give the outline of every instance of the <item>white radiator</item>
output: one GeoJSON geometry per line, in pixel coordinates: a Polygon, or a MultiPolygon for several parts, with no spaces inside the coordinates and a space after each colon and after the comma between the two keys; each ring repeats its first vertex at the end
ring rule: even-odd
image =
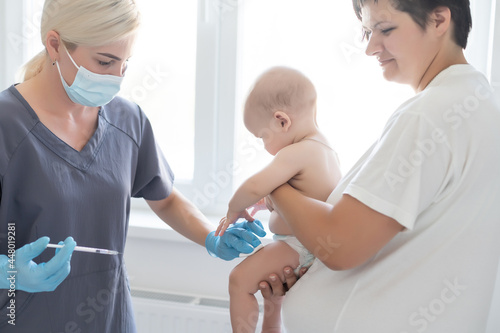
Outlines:
{"type": "MultiPolygon", "coordinates": [[[[204,298],[182,295],[169,294],[145,291],[133,290],[131,292],[137,328],[138,333],[228,333],[232,333],[231,329],[229,313],[229,301],[209,298],[204,298]]],[[[259,326],[263,320],[259,317],[259,326]]]]}

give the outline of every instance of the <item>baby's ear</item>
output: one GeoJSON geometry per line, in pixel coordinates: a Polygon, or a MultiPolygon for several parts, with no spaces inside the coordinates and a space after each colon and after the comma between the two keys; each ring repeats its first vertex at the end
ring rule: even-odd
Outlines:
{"type": "Polygon", "coordinates": [[[287,113],[286,113],[283,111],[275,111],[274,115],[274,119],[279,123],[279,128],[285,131],[285,132],[288,131],[291,125],[291,120],[287,113]]]}

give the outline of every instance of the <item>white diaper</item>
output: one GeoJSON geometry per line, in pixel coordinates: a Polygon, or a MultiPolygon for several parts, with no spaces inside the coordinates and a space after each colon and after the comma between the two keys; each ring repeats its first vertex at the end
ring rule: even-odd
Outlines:
{"type": "Polygon", "coordinates": [[[299,265],[294,271],[297,276],[301,268],[306,267],[310,267],[315,259],[314,255],[301,244],[295,236],[287,235],[279,235],[275,234],[272,238],[276,241],[283,241],[295,250],[299,255],[299,265]]]}
{"type": "Polygon", "coordinates": [[[254,250],[250,253],[246,254],[244,253],[240,253],[239,256],[241,258],[245,258],[250,256],[254,254],[260,250],[264,247],[262,244],[259,244],[258,246],[254,248],[254,250]]]}

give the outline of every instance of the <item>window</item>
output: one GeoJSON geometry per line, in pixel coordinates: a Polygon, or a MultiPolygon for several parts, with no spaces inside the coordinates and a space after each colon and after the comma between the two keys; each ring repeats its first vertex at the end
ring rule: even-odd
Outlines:
{"type": "MultiPolygon", "coordinates": [[[[233,127],[234,92],[225,88],[234,89],[235,67],[229,65],[235,62],[234,28],[237,20],[228,20],[223,26],[219,17],[220,10],[226,10],[217,0],[181,1],[168,0],[159,3],[148,0],[136,0],[143,14],[143,25],[136,43],[133,56],[120,94],[138,103],[151,120],[159,143],[176,175],[176,187],[206,212],[221,212],[229,199],[232,189],[232,156],[233,134],[225,135],[219,129],[233,127]],[[230,60],[222,63],[219,57],[221,47],[230,60]]],[[[0,30],[1,42],[9,45],[2,53],[1,68],[6,70],[5,87],[13,83],[14,68],[18,68],[43,48],[39,32],[43,0],[25,0],[8,4],[0,3],[0,8],[9,7],[9,16],[6,11],[1,11],[0,30]]],[[[133,202],[135,208],[145,207],[141,199],[133,202]]]]}
{"type": "MultiPolygon", "coordinates": [[[[364,46],[360,39],[360,25],[351,9],[351,1],[312,0],[214,0],[166,1],[136,0],[143,13],[144,25],[134,51],[121,94],[137,102],[151,119],[158,139],[176,175],[176,187],[207,214],[223,215],[235,187],[271,159],[260,143],[243,127],[242,106],[251,84],[267,68],[277,65],[291,66],[305,73],[314,83],[318,91],[318,123],[340,157],[342,172],[346,172],[377,137],[389,116],[401,102],[413,94],[410,88],[384,81],[375,60],[364,55],[364,46]]],[[[12,85],[16,68],[42,49],[39,32],[43,0],[0,1],[0,68],[2,89],[12,85]]],[[[499,92],[498,41],[500,34],[498,22],[499,9],[492,0],[471,0],[474,26],[467,51],[468,61],[488,75],[499,92]]]]}
{"type": "Polygon", "coordinates": [[[16,73],[19,67],[35,53],[27,54],[27,48],[32,42],[35,37],[32,29],[37,26],[32,24],[32,13],[29,9],[24,1],[16,1],[12,2],[2,1],[0,5],[0,73],[2,73],[0,80],[0,88],[4,89],[16,82],[16,73]]]}
{"type": "MultiPolygon", "coordinates": [[[[253,0],[240,2],[238,77],[235,159],[241,167],[235,173],[235,185],[239,184],[270,160],[271,156],[264,150],[262,145],[244,128],[241,115],[245,97],[255,79],[267,68],[278,65],[286,65],[300,70],[312,80],[318,90],[318,124],[338,154],[344,175],[379,136],[388,118],[402,102],[414,95],[413,89],[406,86],[385,81],[375,58],[364,55],[365,43],[361,41],[361,28],[352,8],[351,1],[303,0],[253,0]]],[[[488,19],[474,20],[474,28],[470,36],[469,47],[466,51],[468,60],[480,70],[487,73],[488,38],[480,37],[492,34],[493,27],[488,19]]],[[[492,3],[472,0],[471,8],[474,17],[479,17],[480,13],[488,13],[492,3]]]]}
{"type": "Polygon", "coordinates": [[[385,122],[398,105],[412,94],[411,88],[385,82],[375,60],[364,55],[364,44],[361,40],[361,31],[360,24],[355,15],[350,1],[339,1],[311,0],[306,2],[298,0],[253,0],[241,2],[241,7],[239,67],[240,73],[239,77],[237,135],[238,141],[235,156],[240,161],[239,165],[245,166],[240,173],[235,174],[235,183],[240,183],[271,158],[265,151],[252,141],[256,141],[244,127],[240,112],[246,95],[254,80],[264,71],[270,67],[278,65],[290,66],[301,71],[310,78],[315,85],[318,93],[318,125],[339,155],[343,173],[347,172],[356,161],[373,142],[381,132],[385,122]],[[254,154],[250,154],[248,148],[252,145],[256,148],[254,154]]]}
{"type": "Polygon", "coordinates": [[[147,115],[151,122],[157,138],[176,176],[177,181],[192,181],[194,169],[194,130],[196,63],[197,21],[197,1],[186,1],[166,0],[162,1],[136,0],[143,18],[141,27],[129,65],[120,95],[139,104],[147,115]]]}
{"type": "MultiPolygon", "coordinates": [[[[176,181],[189,182],[193,180],[194,160],[194,129],[197,27],[197,4],[194,0],[181,2],[173,0],[157,2],[146,0],[136,0],[143,18],[141,27],[121,90],[120,95],[140,105],[151,121],[158,141],[176,175],[176,181]]],[[[25,13],[22,37],[26,43],[24,55],[26,59],[43,49],[39,31],[44,1],[28,0],[25,4],[25,13]]],[[[11,37],[12,43],[23,40],[11,37]]]]}

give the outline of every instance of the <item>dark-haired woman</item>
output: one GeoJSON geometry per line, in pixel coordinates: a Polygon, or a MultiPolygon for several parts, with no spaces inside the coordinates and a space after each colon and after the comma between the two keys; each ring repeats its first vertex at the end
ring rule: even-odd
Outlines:
{"type": "MultiPolygon", "coordinates": [[[[485,332],[500,254],[500,144],[500,107],[486,78],[466,62],[463,52],[471,26],[469,1],[353,0],[355,11],[362,23],[368,42],[366,54],[376,58],[386,80],[410,85],[417,94],[398,108],[388,121],[380,137],[339,184],[326,204],[306,197],[287,185],[278,188],[271,196],[274,207],[286,220],[297,237],[317,258],[314,264],[287,294],[283,307],[283,319],[287,332],[398,333],[411,332],[456,333],[485,332]]],[[[279,299],[284,292],[282,282],[275,276],[260,285],[267,302],[279,299]]],[[[292,275],[289,286],[296,281],[292,275]]]]}

